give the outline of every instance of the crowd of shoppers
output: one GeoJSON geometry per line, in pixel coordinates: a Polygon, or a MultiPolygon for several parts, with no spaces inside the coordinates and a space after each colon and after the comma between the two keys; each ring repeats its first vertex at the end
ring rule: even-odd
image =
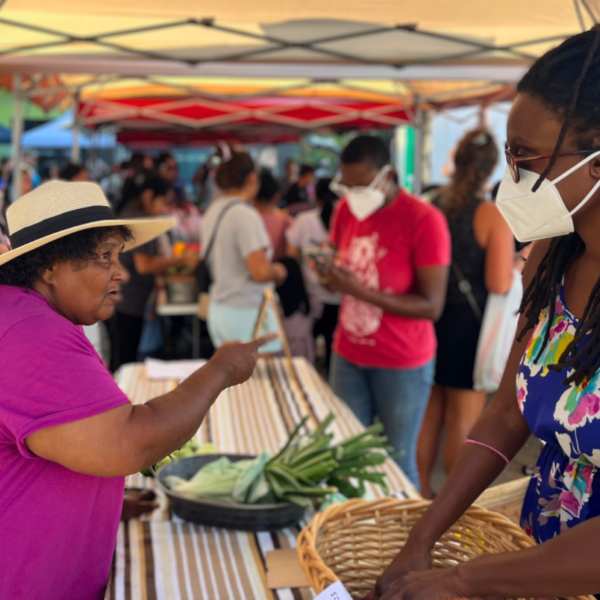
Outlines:
{"type": "MultiPolygon", "coordinates": [[[[450,476],[368,596],[369,600],[532,597],[557,598],[595,594],[600,587],[597,563],[600,450],[596,433],[600,411],[600,237],[600,114],[598,106],[600,27],[568,39],[538,59],[522,79],[508,119],[505,175],[492,203],[487,181],[499,155],[494,141],[486,130],[472,131],[459,143],[450,184],[433,192],[430,204],[399,188],[386,145],[377,137],[356,136],[342,152],[339,176],[316,184],[317,202],[282,231],[270,236],[265,223],[276,214],[277,190],[266,175],[259,199],[260,177],[250,156],[241,150],[224,151],[214,177],[220,193],[213,198],[202,224],[203,258],[213,275],[208,327],[218,348],[213,360],[174,391],[152,400],[138,411],[118,389],[79,327],[110,318],[120,302],[119,285],[163,272],[161,251],[146,244],[172,224],[155,218],[167,212],[177,175],[166,156],[146,175],[143,163],[133,165],[123,188],[119,213],[152,219],[97,222],[96,215],[110,215],[108,203],[98,187],[84,182],[51,182],[32,191],[10,208],[8,222],[17,248],[0,255],[0,325],[4,400],[0,405],[0,473],[0,540],[0,581],[10,597],[64,597],[75,588],[87,597],[100,597],[107,580],[123,498],[124,476],[164,458],[194,434],[220,392],[251,377],[263,339],[245,344],[223,344],[231,339],[250,338],[265,288],[278,287],[284,316],[307,311],[318,285],[341,301],[331,360],[331,385],[365,425],[380,418],[406,473],[418,487],[417,438],[428,405],[418,453],[423,491],[433,497],[428,475],[439,446],[442,424],[449,430],[444,455],[450,476]],[[457,565],[433,569],[437,542],[495,479],[533,434],[545,442],[526,493],[520,525],[537,543],[526,549],[473,558],[457,565]],[[481,330],[480,317],[494,296],[504,294],[520,274],[514,251],[531,242],[517,332],[500,386],[481,417],[486,398],[475,386],[473,371],[481,330]],[[292,282],[306,289],[294,307],[283,290],[292,282]],[[273,263],[273,251],[285,236],[285,254],[273,263]],[[134,250],[127,269],[120,263],[119,253],[134,250]],[[32,531],[38,543],[32,560],[32,531]],[[23,569],[39,576],[22,578],[23,569]]],[[[31,188],[39,186],[28,161],[14,167],[31,188]]],[[[199,257],[188,255],[181,262],[194,267],[199,257]]]]}
{"type": "MultiPolygon", "coordinates": [[[[280,321],[292,353],[317,364],[336,392],[365,425],[381,419],[402,468],[427,497],[432,496],[430,478],[445,427],[444,460],[449,472],[470,430],[485,408],[486,394],[473,390],[473,368],[481,324],[459,283],[466,277],[480,312],[484,311],[488,292],[503,293],[510,287],[515,255],[514,238],[495,205],[487,200],[489,178],[499,158],[495,141],[486,130],[469,132],[455,153],[455,170],[448,187],[430,190],[428,203],[401,189],[384,140],[374,136],[356,136],[342,152],[338,176],[315,179],[314,167],[287,160],[284,179],[279,180],[267,169],[260,170],[245,150],[222,142],[194,178],[203,199],[202,206],[187,199],[174,155],[163,153],[155,158],[139,152],[107,174],[101,183],[119,219],[140,219],[169,215],[176,220],[173,229],[121,257],[127,273],[122,286],[122,297],[108,323],[110,345],[103,324],[97,326],[105,361],[112,370],[147,355],[144,341],[157,332],[159,357],[164,338],[155,316],[157,290],[166,286],[164,277],[171,273],[193,273],[201,260],[210,276],[210,301],[206,317],[207,331],[214,349],[232,340],[249,341],[253,337],[267,288],[273,289],[279,308],[268,307],[261,333],[275,332],[280,321]],[[173,251],[176,243],[189,251],[173,251]]],[[[67,162],[56,175],[66,182],[88,181],[91,172],[83,165],[67,162]]],[[[35,186],[32,165],[21,164],[23,194],[35,186]]],[[[4,161],[0,180],[6,189],[12,178],[11,164],[4,161]]],[[[260,348],[263,353],[282,352],[281,340],[274,340],[260,348]]],[[[8,249],[8,238],[0,238],[0,250],[8,249]]]]}

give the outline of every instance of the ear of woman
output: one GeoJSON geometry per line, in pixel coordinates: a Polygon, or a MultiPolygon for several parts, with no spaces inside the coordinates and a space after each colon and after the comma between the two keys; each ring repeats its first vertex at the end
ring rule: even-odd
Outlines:
{"type": "Polygon", "coordinates": [[[260,181],[257,172],[254,170],[248,174],[244,187],[244,195],[246,200],[251,200],[255,198],[260,186],[260,181]]]}

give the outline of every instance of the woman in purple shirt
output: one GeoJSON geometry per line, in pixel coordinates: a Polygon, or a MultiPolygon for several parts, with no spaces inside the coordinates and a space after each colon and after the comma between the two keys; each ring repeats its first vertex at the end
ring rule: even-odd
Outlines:
{"type": "Polygon", "coordinates": [[[99,187],[91,183],[68,183],[55,181],[44,185],[15,202],[7,212],[13,250],[0,256],[0,390],[0,599],[73,600],[100,600],[107,581],[124,494],[124,477],[160,460],[192,438],[220,391],[247,379],[252,373],[261,341],[224,346],[209,363],[174,390],[141,406],[133,406],[113,380],[81,329],[111,316],[128,275],[119,262],[119,254],[151,239],[172,227],[172,221],[163,219],[115,220],[99,187]]]}

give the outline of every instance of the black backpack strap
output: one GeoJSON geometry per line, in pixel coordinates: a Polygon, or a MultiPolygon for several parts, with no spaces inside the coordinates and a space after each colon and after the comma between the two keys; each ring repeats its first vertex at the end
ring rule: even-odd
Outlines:
{"type": "Polygon", "coordinates": [[[458,281],[459,290],[464,294],[476,318],[479,322],[483,322],[483,314],[472,291],[472,287],[469,281],[465,277],[459,266],[453,258],[452,261],[452,269],[458,281]]]}

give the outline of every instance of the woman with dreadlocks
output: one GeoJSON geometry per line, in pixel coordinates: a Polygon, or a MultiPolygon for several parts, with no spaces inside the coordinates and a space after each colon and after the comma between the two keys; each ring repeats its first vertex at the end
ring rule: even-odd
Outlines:
{"type": "Polygon", "coordinates": [[[519,241],[535,241],[524,275],[525,287],[519,329],[499,391],[473,431],[444,487],[420,522],[415,525],[404,548],[382,576],[372,597],[378,600],[432,600],[457,597],[562,597],[600,593],[600,473],[600,346],[600,29],[574,36],[539,59],[521,81],[508,123],[506,154],[508,167],[496,202],[519,241]],[[447,530],[498,475],[533,433],[545,442],[523,505],[522,525],[540,545],[521,551],[481,557],[452,568],[432,570],[431,553],[437,539],[447,530]]]}

